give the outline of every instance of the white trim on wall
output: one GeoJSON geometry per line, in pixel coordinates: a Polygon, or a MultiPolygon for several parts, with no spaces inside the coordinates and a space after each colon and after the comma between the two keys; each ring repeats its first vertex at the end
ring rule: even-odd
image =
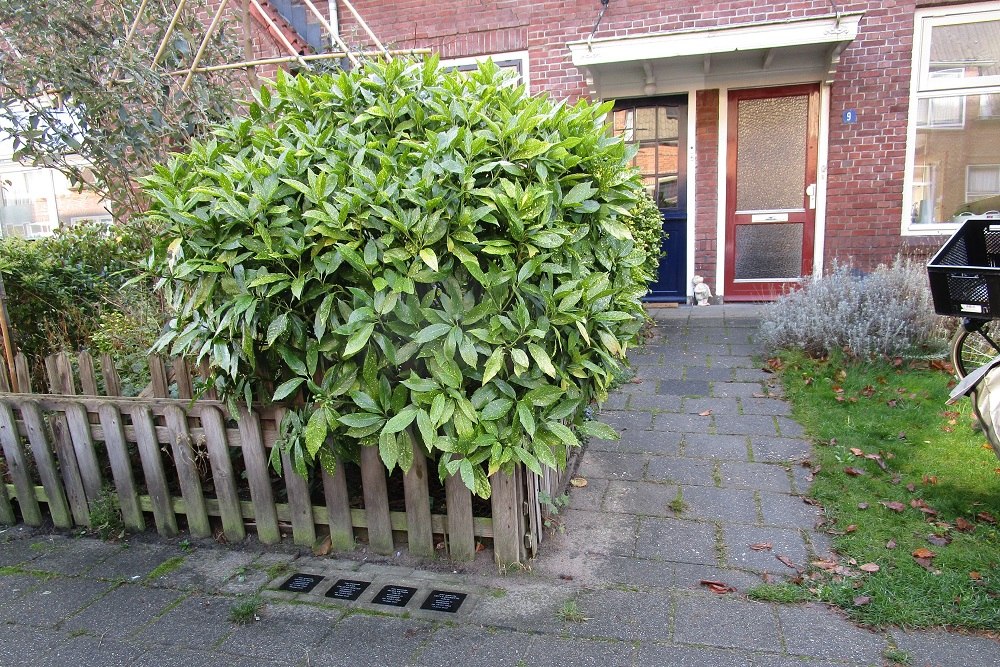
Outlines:
{"type": "Polygon", "coordinates": [[[820,115],[818,134],[817,169],[817,191],[816,208],[814,222],[814,244],[813,275],[822,276],[824,269],[825,237],[825,230],[827,206],[828,166],[829,142],[831,118],[831,87],[827,84],[821,84],[819,94],[820,115]]]}
{"type": "Polygon", "coordinates": [[[697,91],[693,89],[688,91],[687,134],[687,171],[686,182],[687,194],[686,198],[687,216],[687,252],[686,262],[687,269],[685,274],[687,281],[685,294],[690,300],[693,296],[693,285],[691,281],[695,271],[696,233],[696,214],[697,148],[696,143],[697,91]]]}
{"type": "Polygon", "coordinates": [[[726,219],[727,199],[726,195],[728,148],[728,88],[719,88],[718,154],[717,159],[717,206],[716,285],[718,297],[724,297],[724,276],[726,256],[725,248],[726,240],[726,219]]]}

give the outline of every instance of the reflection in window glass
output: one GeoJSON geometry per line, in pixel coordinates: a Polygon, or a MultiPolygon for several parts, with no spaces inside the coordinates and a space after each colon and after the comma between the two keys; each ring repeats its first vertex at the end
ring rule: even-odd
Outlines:
{"type": "Polygon", "coordinates": [[[957,63],[961,65],[959,76],[963,78],[978,78],[1000,75],[1000,19],[947,25],[938,25],[932,28],[930,40],[930,66],[931,77],[939,69],[954,68],[957,63]]]}
{"type": "Polygon", "coordinates": [[[678,106],[666,105],[619,108],[612,113],[611,127],[614,133],[628,143],[638,143],[638,150],[632,163],[639,171],[648,192],[662,209],[676,209],[682,207],[678,184],[682,168],[679,142],[680,122],[678,106]]]}

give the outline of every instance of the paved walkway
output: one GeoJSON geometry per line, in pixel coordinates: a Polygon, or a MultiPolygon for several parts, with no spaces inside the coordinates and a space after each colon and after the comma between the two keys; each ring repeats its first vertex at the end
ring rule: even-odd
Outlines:
{"type": "Polygon", "coordinates": [[[800,463],[810,449],[772,377],[752,362],[757,311],[751,305],[657,310],[656,336],[632,357],[638,376],[607,402],[604,417],[623,432],[620,442],[591,442],[577,472],[590,483],[574,490],[530,570],[498,574],[485,557],[460,569],[443,562],[415,567],[404,556],[379,560],[360,551],[349,559],[316,558],[289,551],[165,542],[140,537],[125,545],[45,535],[11,527],[0,534],[0,582],[0,667],[29,665],[134,666],[271,666],[522,665],[810,667],[884,665],[887,648],[907,654],[913,666],[994,666],[1000,664],[1000,642],[940,632],[867,632],[820,605],[776,605],[748,601],[743,592],[771,576],[778,580],[792,572],[777,556],[799,565],[828,552],[828,541],[813,529],[820,512],[801,500],[809,482],[800,463]],[[228,620],[233,605],[256,592],[267,601],[255,623],[239,626],[228,620]],[[456,614],[418,608],[434,589],[467,595],[456,614]],[[370,600],[386,586],[416,588],[413,598],[404,608],[373,605],[370,600]],[[312,591],[295,593],[275,590],[296,571],[324,577],[312,591]],[[325,595],[341,579],[371,583],[355,603],[325,595]],[[716,581],[738,590],[722,595],[710,592],[701,581],[716,581]],[[773,549],[755,551],[750,546],[767,542],[773,549]]]}

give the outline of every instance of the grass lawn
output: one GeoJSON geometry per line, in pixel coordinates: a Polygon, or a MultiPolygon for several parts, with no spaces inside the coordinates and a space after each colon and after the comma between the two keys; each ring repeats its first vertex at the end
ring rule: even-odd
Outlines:
{"type": "Polygon", "coordinates": [[[854,619],[870,625],[945,626],[1000,630],[1000,462],[980,432],[973,429],[969,400],[955,406],[945,406],[953,376],[924,362],[849,363],[837,358],[818,361],[790,352],[771,364],[779,368],[796,416],[817,444],[813,463],[815,481],[810,494],[826,508],[828,533],[833,534],[839,562],[814,562],[802,582],[812,597],[842,606],[854,619]]]}

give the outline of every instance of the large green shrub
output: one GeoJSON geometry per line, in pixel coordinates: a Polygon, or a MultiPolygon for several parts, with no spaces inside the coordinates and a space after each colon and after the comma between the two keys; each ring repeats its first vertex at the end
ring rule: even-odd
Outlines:
{"type": "Polygon", "coordinates": [[[175,314],[158,348],[209,360],[216,390],[249,402],[262,385],[268,397],[297,404],[281,425],[294,466],[303,474],[316,458],[329,466],[332,452],[350,456],[357,446],[377,446],[388,469],[411,466],[414,443],[439,461],[440,474],[457,473],[481,496],[489,495],[487,475],[520,461],[534,471],[564,464],[567,448],[578,444],[577,432],[613,437],[613,430],[583,417],[589,401],[603,398],[629,343],[642,326],[647,261],[621,222],[643,193],[637,176],[627,166],[632,153],[601,127],[608,105],[560,104],[526,94],[490,63],[468,75],[442,72],[434,60],[424,64],[397,60],[334,76],[279,76],[273,87],[260,90],[246,117],[216,130],[213,140],[197,143],[143,182],[153,201],[150,217],[165,227],[152,262],[175,314]]]}
{"type": "Polygon", "coordinates": [[[648,193],[644,191],[629,215],[623,218],[623,223],[629,228],[637,248],[647,256],[643,268],[653,279],[657,276],[661,259],[665,255],[662,250],[662,244],[666,235],[663,229],[663,216],[654,199],[648,193]]]}

